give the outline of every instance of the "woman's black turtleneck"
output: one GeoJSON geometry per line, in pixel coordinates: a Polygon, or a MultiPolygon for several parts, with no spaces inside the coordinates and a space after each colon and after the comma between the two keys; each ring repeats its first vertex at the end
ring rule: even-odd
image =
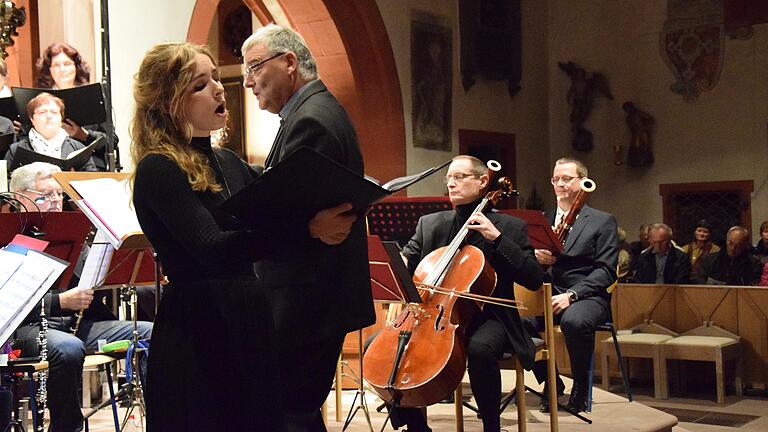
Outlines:
{"type": "Polygon", "coordinates": [[[234,219],[218,210],[218,205],[252,180],[251,170],[232,151],[221,149],[213,149],[209,138],[194,138],[189,145],[204,155],[222,188],[220,192],[207,191],[203,192],[193,191],[185,174],[174,161],[165,155],[153,154],[145,156],[137,165],[134,187],[134,204],[139,221],[145,234],[159,255],[165,274],[172,280],[186,280],[212,276],[224,276],[253,275],[251,263],[268,253],[267,249],[272,241],[265,233],[245,229],[234,219]]]}

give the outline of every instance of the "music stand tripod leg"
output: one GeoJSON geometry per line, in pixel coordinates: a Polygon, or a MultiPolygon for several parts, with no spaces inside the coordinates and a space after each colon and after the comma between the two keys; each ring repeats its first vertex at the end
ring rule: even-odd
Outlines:
{"type": "Polygon", "coordinates": [[[146,414],[146,409],[144,401],[142,382],[139,377],[141,371],[139,357],[140,352],[137,314],[137,290],[134,284],[141,258],[137,259],[136,269],[131,279],[130,284],[125,287],[130,299],[133,326],[132,337],[133,350],[130,357],[133,373],[127,390],[129,395],[130,407],[126,412],[120,429],[123,432],[132,416],[134,409],[138,407],[139,415],[139,423],[143,425],[146,414]]]}
{"type": "MultiPolygon", "coordinates": [[[[358,410],[362,410],[364,412],[370,432],[374,432],[370,417],[369,411],[365,397],[365,388],[363,376],[363,348],[362,329],[358,329],[358,350],[360,369],[360,375],[358,378],[358,388],[349,413],[343,427],[342,432],[347,429],[358,410]],[[359,405],[355,406],[358,399],[360,400],[359,405]]],[[[341,385],[341,382],[336,382],[337,386],[341,385]]]]}

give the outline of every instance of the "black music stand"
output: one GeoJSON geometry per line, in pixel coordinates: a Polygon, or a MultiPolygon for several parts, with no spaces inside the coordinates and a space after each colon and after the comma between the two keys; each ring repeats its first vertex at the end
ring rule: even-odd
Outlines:
{"type": "MultiPolygon", "coordinates": [[[[395,242],[382,242],[378,235],[368,235],[368,253],[371,287],[374,301],[385,303],[421,303],[422,299],[402,259],[399,248],[395,242]]],[[[365,415],[370,431],[374,430],[371,423],[369,410],[365,398],[365,388],[363,380],[363,350],[362,329],[359,329],[358,334],[360,369],[360,375],[357,379],[358,383],[358,389],[353,400],[350,410],[342,430],[346,430],[357,411],[362,410],[365,415]],[[359,405],[355,405],[359,399],[359,405]]]]}

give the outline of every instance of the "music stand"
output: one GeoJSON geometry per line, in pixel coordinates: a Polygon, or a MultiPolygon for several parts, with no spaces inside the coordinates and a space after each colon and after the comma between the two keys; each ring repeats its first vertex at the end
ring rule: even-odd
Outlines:
{"type": "MultiPolygon", "coordinates": [[[[368,253],[371,287],[374,301],[384,303],[396,303],[423,302],[401,257],[399,248],[395,242],[382,242],[378,235],[368,235],[368,253]]],[[[363,350],[362,329],[358,329],[358,338],[360,369],[360,375],[358,379],[358,389],[353,400],[350,410],[342,430],[346,430],[359,409],[364,412],[370,431],[374,430],[370,419],[370,415],[365,398],[365,388],[363,380],[363,350]],[[360,403],[356,405],[359,398],[360,403]]]]}
{"type": "Polygon", "coordinates": [[[542,212],[537,210],[508,209],[498,211],[501,213],[508,214],[519,218],[525,221],[528,226],[528,236],[532,247],[536,249],[546,249],[556,255],[563,253],[563,245],[558,239],[551,226],[550,222],[542,212]]]}
{"type": "MultiPolygon", "coordinates": [[[[45,241],[49,242],[46,253],[70,263],[76,263],[82,249],[83,243],[92,227],[90,221],[80,212],[53,212],[49,213],[31,212],[21,212],[17,213],[0,213],[0,245],[9,244],[16,234],[21,234],[34,228],[37,233],[42,233],[45,241]]],[[[62,274],[54,286],[60,289],[66,289],[72,277],[75,265],[70,265],[62,274]]]]}
{"type": "MultiPolygon", "coordinates": [[[[125,428],[135,408],[139,407],[139,416],[143,419],[146,414],[146,409],[141,381],[139,377],[140,368],[138,355],[140,351],[137,318],[137,298],[136,285],[140,274],[147,281],[154,280],[155,286],[159,288],[159,279],[152,263],[152,253],[149,242],[144,234],[139,232],[130,234],[122,238],[120,244],[112,244],[114,249],[107,274],[94,285],[93,289],[103,289],[120,287],[122,300],[130,302],[132,311],[133,332],[132,337],[133,349],[130,361],[135,372],[131,378],[115,397],[128,396],[131,402],[130,407],[126,412],[121,426],[121,430],[125,428]],[[145,255],[149,255],[150,259],[144,260],[145,255]]],[[[80,201],[84,199],[70,182],[103,178],[110,178],[120,181],[127,179],[129,174],[119,173],[59,172],[54,174],[54,178],[78,205],[82,208],[80,201]]],[[[94,225],[100,227],[106,223],[98,214],[86,212],[86,216],[91,218],[94,225]]],[[[93,411],[87,415],[93,415],[93,411]]]]}

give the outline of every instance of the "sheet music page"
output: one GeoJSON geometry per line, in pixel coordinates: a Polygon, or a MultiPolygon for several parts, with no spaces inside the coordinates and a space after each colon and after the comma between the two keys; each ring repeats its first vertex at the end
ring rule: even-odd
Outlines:
{"type": "Polygon", "coordinates": [[[97,229],[95,237],[89,251],[80,276],[79,282],[77,286],[78,289],[89,289],[101,285],[108,271],[112,256],[115,249],[110,243],[109,238],[102,229],[97,229]]]}
{"type": "Polygon", "coordinates": [[[26,257],[17,253],[3,250],[0,250],[0,290],[19,267],[26,257]]]}
{"type": "Polygon", "coordinates": [[[45,254],[29,250],[18,268],[0,289],[0,341],[5,341],[43,296],[63,272],[68,264],[45,254]]]}
{"type": "MultiPolygon", "coordinates": [[[[130,235],[142,232],[134,209],[131,205],[132,198],[127,180],[120,181],[110,178],[100,178],[96,179],[73,181],[69,183],[83,198],[84,203],[101,222],[100,224],[109,231],[117,240],[122,240],[130,235]]],[[[91,220],[96,224],[98,221],[91,220]]]]}

